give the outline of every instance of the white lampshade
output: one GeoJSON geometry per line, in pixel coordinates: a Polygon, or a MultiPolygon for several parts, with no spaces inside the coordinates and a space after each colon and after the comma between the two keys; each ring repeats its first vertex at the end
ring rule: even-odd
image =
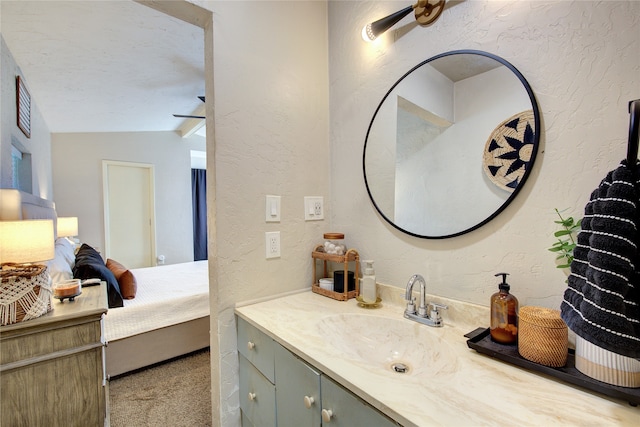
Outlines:
{"type": "Polygon", "coordinates": [[[78,235],[78,217],[57,217],[57,237],[72,237],[78,235]]]}
{"type": "Polygon", "coordinates": [[[23,220],[21,221],[0,221],[0,263],[29,263],[49,260],[54,258],[55,251],[54,233],[53,220],[23,220]]]}

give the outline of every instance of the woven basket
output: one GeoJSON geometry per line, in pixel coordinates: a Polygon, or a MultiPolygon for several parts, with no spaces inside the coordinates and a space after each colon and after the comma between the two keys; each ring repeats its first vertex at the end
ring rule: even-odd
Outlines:
{"type": "Polygon", "coordinates": [[[52,310],[51,302],[52,290],[47,267],[43,265],[27,265],[6,263],[1,265],[0,276],[0,325],[7,325],[33,319],[41,316],[52,310]]]}
{"type": "Polygon", "coordinates": [[[487,140],[483,154],[483,168],[488,179],[498,187],[512,193],[520,183],[529,165],[533,149],[533,140],[535,129],[535,118],[532,110],[526,110],[510,117],[498,125],[487,140]]]}
{"type": "Polygon", "coordinates": [[[560,316],[560,311],[541,307],[526,306],[519,309],[518,351],[521,356],[526,359],[549,367],[561,367],[566,364],[568,349],[568,328],[560,316]]]}

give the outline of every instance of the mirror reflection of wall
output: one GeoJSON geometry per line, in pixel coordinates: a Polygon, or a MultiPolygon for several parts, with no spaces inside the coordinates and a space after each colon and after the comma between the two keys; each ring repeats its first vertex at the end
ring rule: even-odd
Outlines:
{"type": "MultiPolygon", "coordinates": [[[[407,104],[399,101],[397,119],[398,137],[396,143],[397,148],[394,214],[394,222],[404,228],[420,231],[420,234],[429,234],[429,223],[442,216],[437,210],[440,206],[439,200],[443,197],[442,193],[447,191],[446,185],[441,188],[442,183],[438,181],[438,176],[445,176],[439,168],[438,159],[445,155],[448,148],[453,147],[446,143],[446,132],[452,123],[417,106],[409,111],[401,106],[407,104]],[[419,108],[423,114],[414,114],[419,108]],[[425,209],[414,209],[414,207],[424,207],[425,209]],[[425,185],[419,185],[421,181],[425,185]]],[[[444,221],[440,220],[439,224],[444,226],[446,222],[446,215],[444,221]]]]}
{"type": "Polygon", "coordinates": [[[493,215],[511,199],[514,189],[500,187],[486,175],[483,158],[487,141],[498,126],[508,118],[532,108],[532,100],[519,77],[510,68],[492,57],[466,53],[439,57],[433,61],[427,61],[410,72],[397,83],[382,101],[372,121],[365,145],[364,169],[369,192],[379,211],[396,227],[422,237],[446,237],[472,228],[493,215]]]}

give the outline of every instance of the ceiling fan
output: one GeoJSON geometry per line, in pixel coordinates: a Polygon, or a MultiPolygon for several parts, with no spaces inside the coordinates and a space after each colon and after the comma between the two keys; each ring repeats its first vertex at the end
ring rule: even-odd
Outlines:
{"type": "MultiPolygon", "coordinates": [[[[173,114],[174,117],[181,118],[203,119],[205,119],[205,116],[193,115],[185,115],[173,114]]],[[[198,96],[198,97],[204,104],[205,100],[205,96],[198,96]]]]}

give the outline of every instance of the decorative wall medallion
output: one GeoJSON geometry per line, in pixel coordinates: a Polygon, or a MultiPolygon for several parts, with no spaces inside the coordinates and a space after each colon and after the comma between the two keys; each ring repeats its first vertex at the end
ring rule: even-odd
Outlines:
{"type": "Polygon", "coordinates": [[[509,192],[513,191],[519,184],[529,164],[534,145],[534,115],[533,110],[526,110],[511,117],[500,124],[492,133],[486,143],[483,158],[483,169],[490,180],[499,187],[509,192]]]}
{"type": "Polygon", "coordinates": [[[17,117],[17,125],[29,139],[31,135],[30,123],[31,113],[31,100],[30,95],[23,81],[20,76],[16,76],[16,95],[17,117]]]}

